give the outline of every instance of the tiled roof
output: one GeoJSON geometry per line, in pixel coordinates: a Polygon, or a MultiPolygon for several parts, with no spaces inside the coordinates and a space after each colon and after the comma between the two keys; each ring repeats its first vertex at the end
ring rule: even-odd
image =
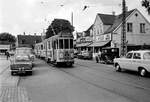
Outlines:
{"type": "Polygon", "coordinates": [[[102,14],[99,13],[98,15],[101,19],[104,25],[112,25],[113,24],[115,19],[115,15],[102,14]]]}
{"type": "MultiPolygon", "coordinates": [[[[112,26],[109,28],[108,29],[105,33],[104,31],[104,34],[109,33],[113,31],[122,23],[122,19],[123,15],[121,14],[117,16],[116,15],[115,20],[112,26]]],[[[126,18],[132,13],[135,9],[131,10],[126,13],[126,18]]]]}
{"type": "Polygon", "coordinates": [[[38,43],[42,41],[41,36],[33,35],[17,35],[18,40],[18,44],[27,44],[32,45],[36,43],[38,43]]]}

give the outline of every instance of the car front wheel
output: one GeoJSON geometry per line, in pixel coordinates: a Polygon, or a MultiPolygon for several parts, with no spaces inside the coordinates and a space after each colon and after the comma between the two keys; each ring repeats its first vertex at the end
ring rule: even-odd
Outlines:
{"type": "Polygon", "coordinates": [[[117,64],[116,66],[115,64],[115,69],[117,72],[121,72],[121,68],[119,64],[117,64]]]}
{"type": "Polygon", "coordinates": [[[143,68],[142,69],[141,68],[139,72],[140,76],[145,77],[147,73],[147,70],[143,68]]]}

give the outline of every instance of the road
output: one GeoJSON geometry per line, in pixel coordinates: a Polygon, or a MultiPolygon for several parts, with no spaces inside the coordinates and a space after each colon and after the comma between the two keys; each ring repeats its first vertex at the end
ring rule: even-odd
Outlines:
{"type": "Polygon", "coordinates": [[[150,102],[150,78],[144,78],[137,75],[137,73],[133,72],[126,71],[124,72],[115,72],[112,66],[113,65],[106,65],[98,63],[93,62],[95,61],[82,60],[76,59],[75,62],[74,67],[70,68],[59,67],[59,68],[49,65],[43,61],[36,59],[35,62],[34,72],[32,76],[21,76],[20,79],[19,83],[19,87],[23,87],[27,90],[28,96],[32,102],[150,102]]]}

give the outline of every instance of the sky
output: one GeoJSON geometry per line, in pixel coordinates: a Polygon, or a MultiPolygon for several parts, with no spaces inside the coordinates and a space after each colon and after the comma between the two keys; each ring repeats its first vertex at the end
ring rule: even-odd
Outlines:
{"type": "MultiPolygon", "coordinates": [[[[48,27],[55,18],[65,19],[70,21],[71,23],[71,13],[73,13],[73,25],[75,28],[75,32],[81,32],[87,30],[94,22],[97,13],[110,14],[114,11],[116,15],[121,13],[122,11],[122,5],[121,7],[122,0],[0,0],[0,33],[5,32],[11,33],[13,35],[23,34],[24,31],[27,34],[33,35],[35,33],[39,36],[44,30],[48,28],[48,27]],[[86,4],[88,8],[84,10],[83,9],[86,4]]],[[[150,23],[150,15],[147,13],[145,8],[141,6],[141,0],[126,0],[126,5],[128,6],[128,10],[129,10],[137,8],[146,18],[150,23]]]]}

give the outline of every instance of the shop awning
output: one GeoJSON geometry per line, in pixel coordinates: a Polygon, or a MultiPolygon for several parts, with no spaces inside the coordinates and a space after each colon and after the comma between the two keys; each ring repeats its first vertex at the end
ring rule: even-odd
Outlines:
{"type": "Polygon", "coordinates": [[[76,47],[85,47],[90,45],[92,43],[83,43],[79,44],[76,44],[76,47]]]}
{"type": "Polygon", "coordinates": [[[92,47],[100,47],[104,46],[110,42],[111,41],[99,41],[98,42],[94,42],[88,46],[92,47]]]}

